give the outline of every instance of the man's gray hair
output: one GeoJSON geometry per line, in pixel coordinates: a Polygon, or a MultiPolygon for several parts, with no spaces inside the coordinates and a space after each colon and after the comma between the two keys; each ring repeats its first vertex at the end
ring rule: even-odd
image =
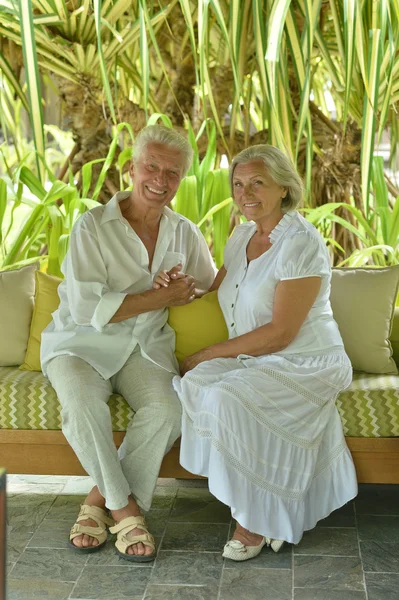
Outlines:
{"type": "Polygon", "coordinates": [[[191,165],[193,156],[193,151],[187,139],[181,134],[174,130],[162,125],[150,125],[141,130],[135,139],[133,150],[133,162],[137,162],[139,159],[145,147],[150,143],[158,143],[165,144],[178,150],[183,154],[184,160],[182,178],[185,177],[191,165]]]}
{"type": "Polygon", "coordinates": [[[280,150],[274,146],[263,144],[258,144],[243,150],[234,158],[230,166],[230,184],[233,196],[234,198],[233,177],[235,168],[239,164],[244,164],[254,160],[262,160],[267,168],[269,174],[275,183],[283,187],[288,191],[286,197],[282,199],[281,210],[285,212],[296,209],[302,201],[303,191],[303,185],[302,181],[290,159],[280,150]]]}

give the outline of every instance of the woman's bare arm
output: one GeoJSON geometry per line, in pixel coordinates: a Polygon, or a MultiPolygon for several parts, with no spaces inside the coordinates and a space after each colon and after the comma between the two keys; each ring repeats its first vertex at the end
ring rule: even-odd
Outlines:
{"type": "Polygon", "coordinates": [[[299,331],[317,297],[321,284],[321,280],[318,276],[284,281],[280,282],[276,287],[273,313],[271,322],[259,327],[248,333],[218,344],[210,346],[187,358],[183,364],[183,372],[189,370],[201,362],[215,358],[234,358],[241,354],[247,354],[253,356],[259,356],[280,351],[287,347],[294,339],[299,331]]]}

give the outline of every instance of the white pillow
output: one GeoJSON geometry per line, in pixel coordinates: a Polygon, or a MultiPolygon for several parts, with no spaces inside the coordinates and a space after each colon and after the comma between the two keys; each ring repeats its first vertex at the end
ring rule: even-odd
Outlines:
{"type": "Polygon", "coordinates": [[[35,279],[34,275],[40,263],[35,263],[16,270],[0,272],[0,366],[15,366],[23,363],[27,347],[34,302],[35,286],[35,279]]]}

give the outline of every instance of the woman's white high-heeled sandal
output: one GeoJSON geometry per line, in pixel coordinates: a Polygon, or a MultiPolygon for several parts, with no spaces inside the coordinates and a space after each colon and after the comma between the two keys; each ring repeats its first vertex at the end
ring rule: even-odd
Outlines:
{"type": "Polygon", "coordinates": [[[278,552],[284,544],[284,540],[278,540],[264,537],[259,545],[255,546],[246,546],[239,541],[233,539],[226,543],[222,556],[231,560],[240,561],[248,560],[259,555],[264,545],[270,546],[274,552],[278,552]]]}
{"type": "Polygon", "coordinates": [[[265,537],[266,543],[266,545],[271,547],[273,551],[277,553],[282,547],[284,543],[284,541],[282,540],[273,539],[265,537]]]}
{"type": "Polygon", "coordinates": [[[242,561],[250,559],[256,557],[261,551],[263,547],[266,543],[266,539],[264,537],[260,544],[256,546],[247,546],[243,544],[239,541],[233,539],[226,543],[222,556],[225,558],[228,558],[235,561],[242,561]]]}

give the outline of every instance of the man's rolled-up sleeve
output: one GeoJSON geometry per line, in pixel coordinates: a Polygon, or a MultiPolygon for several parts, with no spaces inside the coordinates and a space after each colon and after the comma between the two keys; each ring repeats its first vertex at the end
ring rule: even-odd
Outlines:
{"type": "Polygon", "coordinates": [[[109,322],[121,305],[126,295],[125,293],[110,291],[107,281],[108,277],[107,272],[96,231],[91,222],[92,216],[87,213],[79,219],[72,231],[69,250],[65,258],[62,269],[66,279],[67,295],[70,312],[73,319],[77,325],[94,327],[97,331],[101,331],[109,322]]]}

